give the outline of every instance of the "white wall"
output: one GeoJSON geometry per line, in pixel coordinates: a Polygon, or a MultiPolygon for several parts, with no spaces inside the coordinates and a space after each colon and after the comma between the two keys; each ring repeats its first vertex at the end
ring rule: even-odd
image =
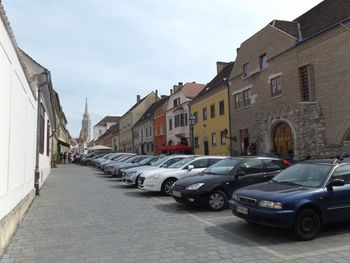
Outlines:
{"type": "Polygon", "coordinates": [[[106,126],[94,126],[93,134],[93,138],[95,142],[99,137],[105,133],[107,129],[106,126]],[[99,132],[101,129],[101,133],[99,132]]]}
{"type": "Polygon", "coordinates": [[[0,121],[1,125],[0,134],[0,219],[10,212],[34,187],[35,154],[36,144],[36,121],[37,117],[36,112],[36,100],[28,83],[12,43],[4,25],[0,18],[0,85],[1,89],[0,104],[0,121]]]}

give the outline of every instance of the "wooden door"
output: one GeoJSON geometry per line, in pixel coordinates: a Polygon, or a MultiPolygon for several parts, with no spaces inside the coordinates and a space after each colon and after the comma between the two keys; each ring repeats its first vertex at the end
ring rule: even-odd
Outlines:
{"type": "Polygon", "coordinates": [[[282,158],[292,158],[294,154],[294,147],[293,136],[292,131],[290,127],[287,123],[282,123],[277,126],[274,133],[274,148],[277,155],[282,158]]]}
{"type": "Polygon", "coordinates": [[[244,130],[240,130],[240,141],[241,151],[241,155],[246,155],[248,154],[248,150],[247,152],[249,145],[250,147],[249,134],[248,129],[242,129],[244,130]]]}

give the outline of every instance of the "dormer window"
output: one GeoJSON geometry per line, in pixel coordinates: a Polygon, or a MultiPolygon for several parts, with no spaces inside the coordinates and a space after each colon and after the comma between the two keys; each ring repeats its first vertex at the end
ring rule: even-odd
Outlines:
{"type": "Polygon", "coordinates": [[[250,65],[251,64],[247,63],[243,65],[243,77],[248,77],[250,73],[250,65]]]}
{"type": "Polygon", "coordinates": [[[177,98],[173,100],[173,104],[175,108],[177,106],[180,105],[180,98],[177,98]]]}
{"type": "Polygon", "coordinates": [[[263,54],[260,56],[259,57],[260,70],[263,70],[267,68],[268,66],[267,60],[267,56],[265,52],[264,54],[263,54]]]}

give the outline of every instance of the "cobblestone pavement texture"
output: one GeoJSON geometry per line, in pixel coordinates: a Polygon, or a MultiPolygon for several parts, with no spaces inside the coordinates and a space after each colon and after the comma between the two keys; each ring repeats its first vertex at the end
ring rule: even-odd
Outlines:
{"type": "Polygon", "coordinates": [[[12,242],[4,256],[0,259],[0,263],[17,262],[128,262],[251,262],[350,262],[350,224],[343,224],[327,227],[316,240],[305,242],[296,242],[288,230],[278,230],[252,225],[232,216],[231,211],[213,212],[186,207],[173,201],[172,197],[166,197],[124,186],[118,179],[107,178],[94,168],[75,165],[63,165],[54,170],[42,189],[40,197],[36,198],[29,211],[20,225],[12,242]]]}

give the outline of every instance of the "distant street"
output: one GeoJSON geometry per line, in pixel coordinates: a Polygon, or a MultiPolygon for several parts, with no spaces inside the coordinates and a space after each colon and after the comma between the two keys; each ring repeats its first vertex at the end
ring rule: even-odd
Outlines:
{"type": "Polygon", "coordinates": [[[172,198],[142,191],[125,186],[117,179],[107,178],[94,168],[75,165],[61,165],[54,170],[41,190],[41,196],[36,198],[28,213],[19,227],[13,241],[0,262],[4,263],[11,262],[143,262],[255,262],[263,263],[272,262],[349,262],[350,254],[350,224],[341,224],[329,227],[315,240],[308,242],[296,242],[288,231],[284,231],[251,225],[234,217],[230,210],[217,213],[204,210],[190,209],[174,202],[172,198]]]}

